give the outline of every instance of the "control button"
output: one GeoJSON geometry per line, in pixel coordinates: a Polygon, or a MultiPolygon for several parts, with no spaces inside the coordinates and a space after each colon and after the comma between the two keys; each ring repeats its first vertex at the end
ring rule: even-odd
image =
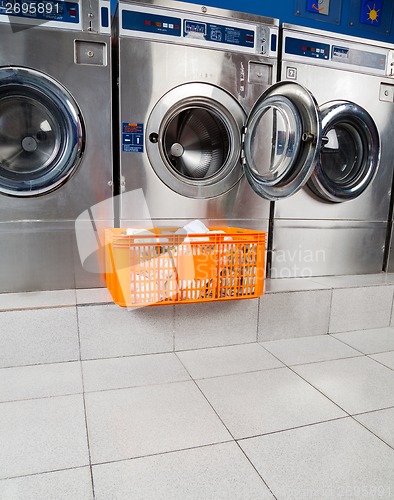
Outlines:
{"type": "Polygon", "coordinates": [[[394,85],[382,84],[381,83],[380,90],[380,100],[383,101],[390,102],[394,102],[394,85]]]}

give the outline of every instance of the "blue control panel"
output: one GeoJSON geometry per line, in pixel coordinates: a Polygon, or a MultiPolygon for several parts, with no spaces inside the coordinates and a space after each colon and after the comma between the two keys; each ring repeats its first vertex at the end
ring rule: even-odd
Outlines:
{"type": "Polygon", "coordinates": [[[328,60],[330,56],[330,46],[331,45],[312,41],[289,37],[287,37],[285,43],[285,53],[302,56],[318,59],[328,60]]]}
{"type": "Polygon", "coordinates": [[[52,0],[0,0],[0,15],[8,15],[11,21],[14,18],[36,19],[42,21],[56,21],[65,23],[78,24],[79,22],[79,5],[75,2],[68,2],[52,0]]]}
{"type": "Polygon", "coordinates": [[[150,33],[162,34],[180,37],[181,35],[181,28],[182,24],[181,19],[173,17],[140,12],[128,11],[123,11],[122,16],[122,25],[123,29],[150,33]]]}
{"type": "Polygon", "coordinates": [[[184,20],[184,37],[191,36],[195,37],[200,36],[208,41],[253,48],[255,43],[255,34],[253,31],[229,26],[202,22],[190,20],[184,20]]]}
{"type": "Polygon", "coordinates": [[[167,35],[179,37],[199,39],[211,42],[246,47],[254,49],[255,44],[255,35],[254,31],[242,28],[226,25],[189,19],[184,19],[146,12],[139,12],[130,10],[122,10],[122,29],[147,33],[152,33],[160,35],[167,35]]]}

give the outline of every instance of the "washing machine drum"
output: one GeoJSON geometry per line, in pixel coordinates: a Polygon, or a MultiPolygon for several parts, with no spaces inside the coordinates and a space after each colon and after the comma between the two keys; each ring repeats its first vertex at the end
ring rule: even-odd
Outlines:
{"type": "Polygon", "coordinates": [[[176,172],[191,179],[207,179],[219,172],[225,163],[229,152],[230,144],[229,135],[222,120],[206,109],[195,107],[180,112],[167,125],[164,136],[164,151],[167,160],[176,172]]]}
{"type": "Polygon", "coordinates": [[[324,142],[318,161],[308,184],[314,193],[324,200],[332,202],[343,202],[357,198],[366,190],[373,180],[378,170],[380,158],[380,137],[374,120],[366,110],[357,104],[346,101],[331,101],[320,107],[324,142]]]}
{"type": "Polygon", "coordinates": [[[84,142],[81,115],[75,102],[66,90],[51,78],[39,72],[25,68],[8,67],[0,69],[0,193],[21,197],[42,195],[55,189],[64,183],[77,169],[82,155],[84,142]]]}
{"type": "Polygon", "coordinates": [[[204,199],[218,196],[228,191],[239,181],[243,174],[239,166],[239,160],[241,153],[241,129],[245,120],[245,113],[237,101],[225,91],[212,85],[200,83],[188,83],[175,88],[162,97],[152,111],[147,126],[147,152],[151,164],[158,177],[175,192],[187,197],[204,199]]]}

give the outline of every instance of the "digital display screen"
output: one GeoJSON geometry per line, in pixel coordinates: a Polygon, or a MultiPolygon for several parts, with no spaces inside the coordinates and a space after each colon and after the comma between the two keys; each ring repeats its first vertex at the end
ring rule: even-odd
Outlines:
{"type": "Polygon", "coordinates": [[[52,0],[0,0],[0,15],[6,15],[10,17],[37,19],[43,21],[59,21],[73,23],[79,23],[79,5],[75,2],[67,2],[52,0]]]}

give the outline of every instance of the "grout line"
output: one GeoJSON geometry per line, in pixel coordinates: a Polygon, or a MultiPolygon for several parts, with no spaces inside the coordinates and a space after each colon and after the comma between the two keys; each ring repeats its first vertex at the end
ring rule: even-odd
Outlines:
{"type": "Polygon", "coordinates": [[[71,363],[75,363],[79,361],[79,360],[80,359],[76,358],[74,359],[62,361],[51,361],[39,363],[31,364],[14,365],[8,366],[0,367],[0,373],[2,369],[3,370],[21,368],[26,368],[40,366],[55,365],[71,363]]]}
{"type": "Polygon", "coordinates": [[[173,347],[172,352],[175,352],[176,346],[176,330],[175,332],[176,326],[175,316],[176,314],[176,306],[175,304],[171,307],[173,307],[172,322],[173,343],[173,347]]]}
{"type": "Polygon", "coordinates": [[[106,392],[127,390],[151,387],[164,386],[183,383],[187,382],[191,382],[194,380],[191,378],[181,380],[177,380],[165,382],[158,382],[132,386],[115,387],[106,389],[84,390],[85,394],[93,394],[106,392]]]}
{"type": "Polygon", "coordinates": [[[344,416],[327,419],[321,421],[313,422],[283,429],[262,433],[254,435],[236,439],[236,442],[249,440],[272,435],[288,432],[308,427],[320,425],[321,424],[333,422],[341,420],[348,419],[352,415],[344,415],[344,416]]]}
{"type": "Polygon", "coordinates": [[[393,295],[390,314],[389,325],[388,325],[389,327],[392,323],[393,318],[394,314],[393,312],[394,302],[394,292],[393,295]]]}
{"type": "Polygon", "coordinates": [[[350,416],[354,417],[367,414],[378,412],[383,410],[394,409],[394,405],[386,407],[371,410],[360,412],[355,413],[350,416]]]}
{"type": "MultiPolygon", "coordinates": [[[[384,439],[379,436],[364,424],[355,418],[353,417],[355,416],[351,415],[351,418],[360,425],[386,445],[391,449],[393,449],[394,451],[394,446],[391,445],[385,441],[384,440],[384,439]]],[[[379,410],[374,410],[377,411],[379,410]]]]}
{"type": "Polygon", "coordinates": [[[42,396],[26,398],[22,399],[10,400],[0,401],[0,405],[6,404],[9,403],[18,403],[26,401],[34,401],[46,399],[60,398],[78,395],[83,395],[83,392],[71,392],[73,393],[61,394],[46,396],[42,396]]]}
{"type": "Polygon", "coordinates": [[[373,358],[372,356],[379,354],[383,354],[391,352],[394,352],[394,351],[383,351],[385,352],[375,353],[367,355],[366,356],[373,361],[374,361],[384,367],[390,370],[394,371],[394,368],[391,367],[386,365],[382,362],[373,358]]]}
{"type": "Polygon", "coordinates": [[[77,317],[77,328],[79,351],[79,359],[81,375],[83,395],[83,401],[85,421],[85,428],[86,434],[87,444],[89,459],[89,465],[91,481],[93,500],[95,499],[95,492],[93,475],[91,455],[88,424],[87,411],[86,405],[85,390],[82,359],[81,347],[81,343],[79,323],[78,306],[76,311],[77,317]]]}
{"type": "MultiPolygon", "coordinates": [[[[285,367],[297,366],[310,365],[327,362],[348,359],[358,358],[364,356],[366,355],[362,353],[348,356],[336,357],[328,359],[324,359],[313,361],[303,362],[288,364],[284,361],[279,358],[267,348],[264,346],[260,344],[263,349],[264,349],[270,354],[280,361],[284,366],[285,367]]],[[[326,335],[328,334],[323,334],[326,335]]],[[[287,339],[282,339],[285,340],[287,339]]]]}
{"type": "Polygon", "coordinates": [[[15,479],[42,475],[55,473],[59,472],[68,471],[86,468],[90,466],[87,463],[86,465],[80,466],[57,469],[45,471],[19,475],[15,476],[10,476],[2,478],[0,478],[0,482],[15,479]]]}
{"type": "Polygon", "coordinates": [[[236,442],[232,439],[227,440],[210,443],[195,446],[191,446],[187,447],[153,453],[145,455],[140,455],[132,457],[110,460],[102,462],[93,463],[92,465],[93,467],[124,462],[159,456],[164,455],[203,448],[225,444],[232,443],[236,442]]]}
{"type": "MultiPolygon", "coordinates": [[[[278,361],[280,361],[285,364],[285,368],[286,367],[290,370],[296,375],[303,380],[309,385],[322,395],[323,397],[327,399],[331,402],[341,410],[348,416],[352,416],[338,404],[331,399],[311,383],[299,374],[288,365],[282,361],[275,355],[271,353],[278,361]]],[[[331,360],[327,360],[328,363],[331,360]]],[[[345,359],[347,358],[343,358],[341,359],[345,359]]]]}
{"type": "Polygon", "coordinates": [[[256,342],[258,342],[259,333],[260,317],[261,299],[261,297],[258,298],[257,313],[257,317],[256,334],[256,342]]]}
{"type": "Polygon", "coordinates": [[[331,333],[330,332],[331,324],[332,311],[333,305],[333,298],[334,290],[332,287],[330,296],[329,313],[328,319],[327,334],[331,333]]]}
{"type": "Polygon", "coordinates": [[[60,305],[53,305],[33,306],[29,307],[11,308],[0,308],[0,313],[7,312],[13,312],[34,311],[38,310],[55,309],[59,309],[76,307],[78,305],[74,304],[64,304],[60,305]]]}
{"type": "MultiPolygon", "coordinates": [[[[348,347],[349,347],[360,353],[365,356],[367,355],[360,350],[347,343],[343,340],[339,338],[335,337],[334,338],[348,347]]],[[[336,334],[328,334],[332,336],[336,334]]],[[[338,332],[341,333],[348,333],[346,332],[338,332]]]]}
{"type": "MultiPolygon", "coordinates": [[[[212,349],[218,349],[226,347],[240,346],[253,344],[257,343],[254,341],[250,342],[245,342],[234,344],[218,345],[206,347],[200,347],[192,349],[179,349],[176,351],[161,351],[150,353],[129,354],[121,356],[115,356],[94,358],[90,358],[82,359],[82,363],[94,361],[99,361],[120,359],[141,357],[150,356],[162,355],[167,354],[174,354],[177,352],[191,352],[212,349]]],[[[77,362],[80,360],[77,358],[69,360],[53,361],[20,365],[15,365],[0,367],[0,370],[4,369],[13,368],[19,368],[36,366],[40,366],[65,363],[77,362]]]]}
{"type": "MultiPolygon", "coordinates": [[[[238,446],[247,459],[251,464],[263,482],[272,494],[273,494],[267,483],[265,481],[259,472],[250,460],[242,449],[238,444],[235,438],[232,433],[222,419],[216,410],[206,396],[200,387],[197,383],[193,378],[187,368],[183,363],[181,359],[177,356],[179,360],[182,364],[189,375],[192,379],[199,392],[200,392],[220,421],[226,429],[232,439],[238,446]]],[[[275,499],[276,500],[277,500],[275,496],[273,495],[275,499]]]]}
{"type": "MultiPolygon", "coordinates": [[[[88,307],[97,307],[102,306],[115,305],[114,302],[94,302],[90,303],[76,303],[77,307],[83,307],[81,308],[88,307]]],[[[120,308],[119,306],[119,309],[124,310],[127,308],[120,308]]]]}
{"type": "Polygon", "coordinates": [[[276,500],[278,500],[277,496],[275,495],[273,491],[268,484],[264,479],[252,461],[240,445],[237,440],[235,441],[238,447],[245,457],[250,464],[258,475],[264,484],[270,492],[274,498],[276,500]]]}

